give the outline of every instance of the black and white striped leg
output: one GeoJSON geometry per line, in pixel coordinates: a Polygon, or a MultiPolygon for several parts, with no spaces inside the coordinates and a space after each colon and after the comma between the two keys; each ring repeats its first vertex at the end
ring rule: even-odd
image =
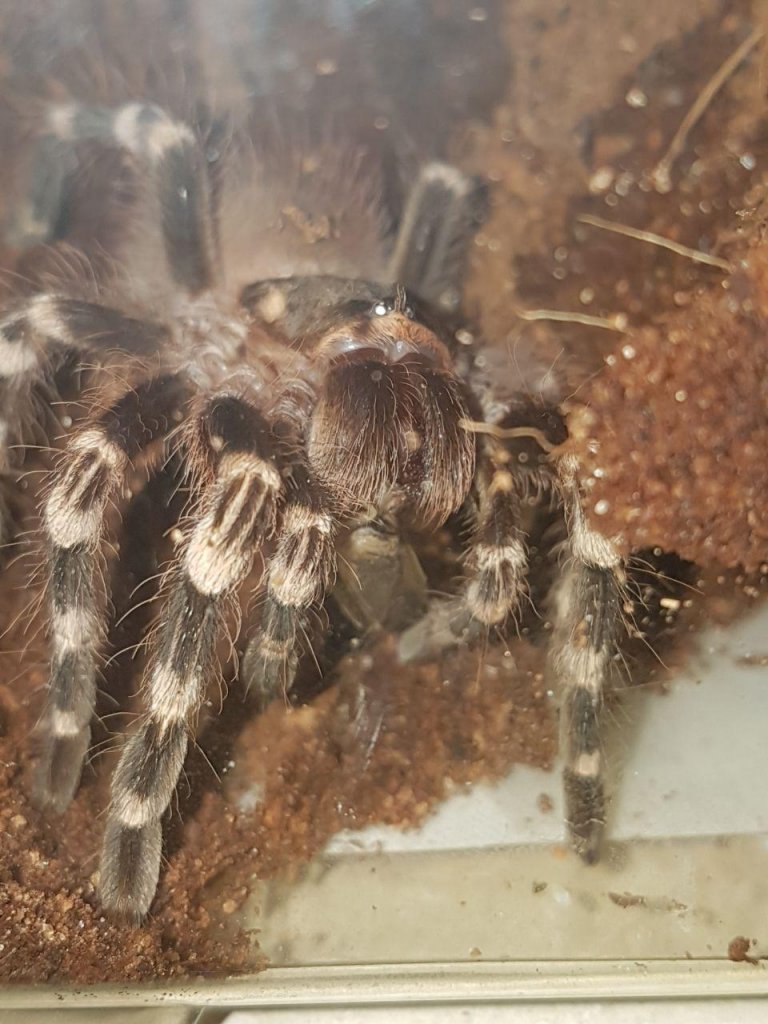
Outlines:
{"type": "Polygon", "coordinates": [[[569,534],[570,564],[558,595],[556,627],[552,653],[552,663],[560,693],[560,728],[566,820],[573,847],[586,862],[597,861],[605,823],[605,790],[601,743],[601,715],[605,692],[613,672],[624,625],[623,615],[624,565],[615,545],[590,527],[582,509],[577,475],[578,464],[568,455],[559,462],[559,483],[565,507],[569,534]]]}
{"type": "Polygon", "coordinates": [[[467,608],[473,619],[487,628],[500,624],[517,610],[524,592],[528,560],[524,533],[521,526],[521,510],[523,491],[521,479],[512,471],[506,450],[494,441],[485,440],[477,478],[478,502],[477,521],[466,564],[468,575],[465,594],[467,608]]]}
{"type": "Polygon", "coordinates": [[[525,483],[513,470],[506,449],[494,440],[484,438],[479,454],[475,488],[475,522],[472,541],[465,560],[466,580],[463,593],[456,598],[434,604],[422,619],[403,633],[398,644],[399,659],[404,662],[420,660],[441,654],[445,649],[461,642],[473,642],[517,613],[526,590],[528,559],[525,535],[521,525],[521,508],[526,490],[525,483]]]}
{"type": "Polygon", "coordinates": [[[11,431],[12,417],[21,411],[22,396],[27,394],[31,380],[40,369],[46,345],[67,343],[70,333],[55,296],[39,295],[24,303],[17,310],[6,312],[0,319],[0,395],[2,402],[0,409],[0,463],[7,464],[11,431]]]}
{"type": "Polygon", "coordinates": [[[110,348],[137,354],[153,353],[167,337],[167,329],[160,324],[135,319],[103,305],[50,294],[38,294],[0,317],[0,385],[10,393],[14,387],[19,388],[39,368],[51,348],[89,350],[110,348]]]}
{"type": "Polygon", "coordinates": [[[70,142],[89,139],[98,140],[105,144],[124,148],[151,170],[160,206],[163,240],[169,267],[176,283],[193,295],[202,291],[212,284],[214,238],[211,223],[211,197],[204,153],[192,129],[157,106],[138,103],[131,103],[115,108],[90,107],[73,104],[55,105],[49,108],[46,129],[49,134],[59,140],[70,142]]]}
{"type": "MultiPolygon", "coordinates": [[[[39,294],[0,316],[0,487],[13,475],[12,445],[20,440],[19,428],[29,404],[30,390],[53,349],[82,349],[113,348],[137,354],[148,354],[157,350],[167,333],[162,325],[137,320],[98,304],[63,297],[52,294],[39,294]]],[[[0,556],[12,539],[13,532],[10,506],[5,493],[0,493],[0,556]]]]}
{"type": "Polygon", "coordinates": [[[282,517],[275,550],[269,562],[261,623],[257,632],[248,644],[243,665],[243,682],[261,707],[278,694],[287,692],[293,684],[300,650],[300,637],[311,609],[321,602],[335,577],[336,564],[334,520],[323,493],[303,465],[294,465],[292,474],[293,492],[282,517]]]}
{"type": "Polygon", "coordinates": [[[37,794],[40,803],[61,811],[68,805],[77,787],[90,738],[90,723],[95,703],[97,662],[103,631],[98,582],[101,565],[100,550],[106,505],[122,481],[131,458],[168,432],[174,421],[172,415],[184,397],[183,385],[177,377],[155,378],[120,398],[111,408],[73,437],[56,472],[44,507],[43,522],[48,543],[51,665],[47,703],[41,725],[44,743],[39,772],[37,794]]]}
{"type": "Polygon", "coordinates": [[[186,754],[190,729],[212,678],[216,677],[216,644],[220,630],[223,605],[250,571],[255,554],[274,529],[283,480],[273,461],[271,433],[261,414],[243,399],[229,395],[214,396],[200,418],[189,456],[202,480],[200,498],[158,627],[153,654],[144,680],[147,708],[139,729],[127,741],[112,781],[112,795],[102,852],[100,889],[103,906],[114,915],[137,922],[147,913],[158,882],[161,848],[161,820],[174,792],[186,754]]]}

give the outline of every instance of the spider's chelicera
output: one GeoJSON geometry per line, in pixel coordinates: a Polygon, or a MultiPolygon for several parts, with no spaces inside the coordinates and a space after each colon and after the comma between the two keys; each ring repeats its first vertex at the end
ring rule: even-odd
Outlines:
{"type": "MultiPolygon", "coordinates": [[[[524,463],[509,442],[530,419],[513,367],[483,357],[447,327],[472,222],[472,183],[450,166],[424,166],[411,189],[393,241],[374,188],[366,185],[350,152],[330,147],[310,166],[290,156],[285,167],[246,148],[213,176],[195,132],[154,106],[132,104],[115,109],[57,106],[49,113],[44,136],[73,145],[86,138],[127,151],[146,187],[142,228],[127,240],[111,274],[90,293],[72,277],[17,304],[0,320],[0,386],[11,411],[57,349],[77,350],[96,390],[95,411],[72,431],[41,510],[48,557],[51,666],[38,794],[42,803],[60,811],[74,797],[89,744],[105,615],[97,582],[107,509],[136,459],[160,472],[171,445],[187,471],[193,501],[182,525],[184,539],[168,577],[146,670],[143,714],[126,742],[113,777],[100,872],[100,897],[108,911],[139,921],[151,906],[161,865],[161,822],[175,791],[199,708],[218,669],[216,650],[224,609],[249,574],[257,554],[264,557],[259,625],[248,642],[240,673],[264,701],[292,684],[304,622],[335,582],[340,548],[365,589],[370,559],[393,564],[401,555],[398,527],[430,532],[460,511],[473,517],[463,584],[456,598],[436,606],[401,638],[408,657],[488,630],[515,615],[526,587],[527,553],[521,513],[533,487],[551,486],[562,502],[568,527],[569,560],[559,593],[553,665],[563,689],[562,711],[567,816],[575,846],[588,860],[596,855],[604,818],[598,717],[621,626],[623,566],[615,546],[590,528],[581,509],[577,466],[561,444],[566,435],[555,413],[555,437],[524,463]],[[122,389],[115,389],[114,352],[122,354],[122,389]]],[[[0,447],[9,443],[10,433],[1,423],[0,447]]]]}

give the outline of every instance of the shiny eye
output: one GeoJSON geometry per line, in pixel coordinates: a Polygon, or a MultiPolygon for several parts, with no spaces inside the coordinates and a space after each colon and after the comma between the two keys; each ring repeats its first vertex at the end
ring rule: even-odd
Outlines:
{"type": "Polygon", "coordinates": [[[411,320],[415,320],[415,313],[412,307],[404,303],[404,293],[401,297],[395,296],[390,296],[377,301],[371,308],[370,313],[371,316],[385,316],[395,312],[399,313],[411,320]]]}

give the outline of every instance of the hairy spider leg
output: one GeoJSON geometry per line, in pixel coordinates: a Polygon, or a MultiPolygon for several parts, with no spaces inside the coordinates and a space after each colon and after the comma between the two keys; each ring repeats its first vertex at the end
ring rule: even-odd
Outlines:
{"type": "Polygon", "coordinates": [[[159,874],[162,837],[161,821],[176,787],[199,710],[211,680],[218,675],[215,646],[221,629],[223,605],[249,573],[256,553],[274,532],[283,480],[274,460],[273,433],[260,411],[246,397],[221,392],[210,399],[197,420],[188,459],[201,479],[199,496],[180,561],[173,572],[144,681],[146,708],[138,727],[125,744],[112,780],[111,798],[102,852],[99,889],[104,908],[118,916],[138,923],[145,915],[154,895],[159,874]]]}
{"type": "Polygon", "coordinates": [[[492,438],[484,437],[480,445],[481,456],[475,484],[478,496],[476,520],[471,544],[465,562],[468,577],[465,590],[466,605],[471,616],[485,627],[497,625],[516,612],[524,593],[528,561],[525,538],[521,525],[521,505],[527,489],[523,476],[515,473],[505,448],[492,438]]]}
{"type": "MultiPolygon", "coordinates": [[[[210,287],[214,280],[215,238],[212,226],[210,189],[204,153],[191,128],[152,104],[130,103],[113,109],[69,103],[49,105],[37,147],[38,151],[24,213],[19,224],[9,226],[12,234],[30,235],[26,243],[50,239],[64,201],[65,178],[76,169],[72,148],[78,140],[94,140],[127,150],[151,174],[160,209],[160,225],[168,267],[176,284],[193,296],[210,287]]],[[[0,321],[0,394],[5,398],[0,413],[0,475],[9,473],[8,447],[12,442],[34,376],[40,370],[41,358],[31,340],[62,346],[96,348],[97,342],[131,350],[147,329],[131,330],[131,320],[105,307],[49,294],[40,294],[0,321]]],[[[12,513],[6,499],[0,496],[0,550],[12,540],[12,513]]]]}
{"type": "Polygon", "coordinates": [[[51,670],[46,704],[41,723],[45,743],[39,765],[36,792],[38,802],[60,812],[69,804],[77,787],[88,748],[97,687],[97,665],[104,629],[98,582],[101,569],[101,547],[106,506],[123,481],[132,459],[166,436],[175,422],[174,416],[187,394],[181,379],[168,375],[154,378],[123,395],[114,405],[82,428],[71,438],[46,500],[43,515],[44,529],[48,545],[51,670]]]}
{"type": "MultiPolygon", "coordinates": [[[[0,478],[13,476],[12,446],[19,438],[21,424],[33,385],[40,380],[53,352],[68,349],[87,351],[112,348],[143,354],[155,351],[166,334],[163,327],[131,318],[102,305],[52,294],[40,294],[20,303],[0,318],[0,478]]],[[[10,509],[0,498],[0,551],[13,540],[13,527],[10,509]]]]}
{"type": "Polygon", "coordinates": [[[389,277],[442,311],[454,312],[460,303],[462,279],[470,242],[478,226],[480,206],[478,184],[453,166],[433,161],[421,168],[407,199],[391,260],[389,277]]]}
{"type": "Polygon", "coordinates": [[[597,861],[605,823],[605,790],[602,752],[600,748],[602,707],[625,628],[623,616],[625,568],[616,545],[591,528],[583,511],[577,476],[578,466],[571,455],[559,459],[558,474],[568,527],[570,560],[559,592],[551,661],[560,692],[560,747],[564,758],[563,779],[566,819],[573,847],[586,862],[597,861]]]}
{"type": "Polygon", "coordinates": [[[488,635],[490,629],[516,617],[527,591],[528,553],[527,539],[522,524],[523,505],[531,493],[532,486],[538,489],[547,485],[547,474],[541,471],[531,472],[520,467],[502,441],[490,432],[478,434],[478,458],[471,498],[466,504],[467,517],[472,523],[472,533],[464,557],[465,578],[461,592],[454,597],[434,603],[421,620],[405,630],[399,641],[398,650],[401,661],[408,662],[437,656],[447,648],[461,642],[473,642],[488,635]]]}
{"type": "Polygon", "coordinates": [[[47,110],[46,135],[72,145],[81,140],[95,140],[107,145],[125,149],[151,173],[153,184],[160,206],[160,224],[168,267],[177,285],[192,296],[209,288],[214,280],[215,238],[212,226],[211,196],[205,155],[193,130],[185,123],[173,118],[161,108],[152,104],[130,103],[112,108],[67,104],[54,104],[47,110]]]}
{"type": "Polygon", "coordinates": [[[246,685],[257,689],[262,707],[276,694],[288,692],[294,680],[300,646],[300,635],[310,609],[321,602],[335,576],[336,564],[334,520],[320,493],[306,474],[299,471],[294,475],[304,477],[291,488],[291,498],[282,519],[275,552],[270,560],[260,629],[248,644],[243,668],[246,685]]]}

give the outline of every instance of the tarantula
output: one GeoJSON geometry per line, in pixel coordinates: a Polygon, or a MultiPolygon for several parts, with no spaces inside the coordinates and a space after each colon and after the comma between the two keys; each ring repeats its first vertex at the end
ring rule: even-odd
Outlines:
{"type": "Polygon", "coordinates": [[[514,617],[526,588],[527,558],[523,511],[540,482],[551,485],[565,509],[569,557],[560,590],[552,662],[563,691],[561,711],[567,817],[575,848],[588,860],[595,859],[604,822],[599,716],[621,625],[624,567],[616,544],[590,529],[580,503],[578,466],[562,445],[566,433],[555,407],[530,402],[504,354],[481,346],[452,325],[461,256],[472,230],[472,183],[452,167],[430,163],[417,175],[392,243],[376,188],[366,183],[351,150],[330,145],[310,160],[237,148],[216,172],[196,132],[158,107],[134,103],[113,109],[58,104],[48,110],[44,138],[72,144],[85,139],[125,151],[146,187],[140,228],[122,247],[110,276],[89,293],[73,279],[19,301],[0,319],[0,377],[6,410],[18,409],[57,348],[76,351],[96,394],[91,415],[71,432],[41,509],[49,573],[50,684],[41,727],[45,742],[38,784],[38,801],[59,812],[73,799],[88,750],[105,616],[96,581],[108,507],[136,460],[157,473],[172,448],[187,472],[192,499],[166,587],[144,679],[144,711],[115,768],[100,869],[100,897],[108,912],[139,922],[151,905],[161,865],[161,822],[173,795],[209,680],[217,673],[216,647],[225,607],[263,555],[261,622],[248,644],[240,675],[266,699],[292,685],[303,624],[333,585],[341,545],[375,604],[392,599],[393,589],[376,595],[376,538],[383,539],[390,564],[398,557],[399,530],[432,531],[457,512],[470,512],[473,524],[459,596],[436,607],[403,638],[409,655],[484,632],[514,617]],[[525,434],[534,457],[519,458],[515,440],[525,434]],[[121,356],[122,391],[111,369],[115,351],[121,356]]]}

